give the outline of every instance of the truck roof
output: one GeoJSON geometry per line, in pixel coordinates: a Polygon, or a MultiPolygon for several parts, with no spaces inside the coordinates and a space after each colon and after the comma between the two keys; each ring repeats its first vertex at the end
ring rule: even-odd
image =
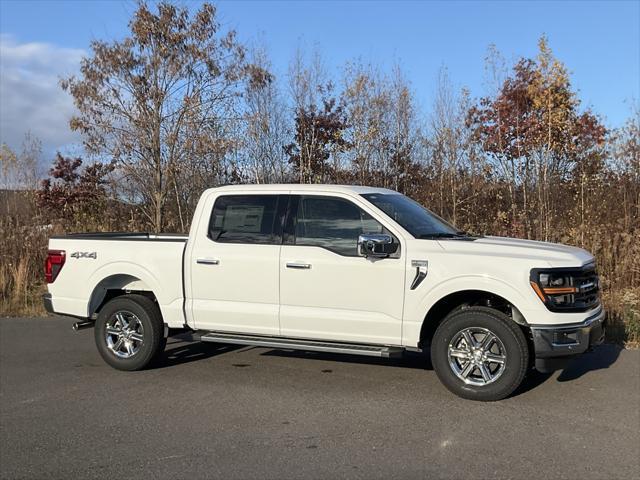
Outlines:
{"type": "Polygon", "coordinates": [[[366,186],[338,185],[330,184],[239,184],[237,185],[229,185],[208,189],[218,191],[282,191],[284,190],[294,192],[334,192],[356,194],[374,193],[387,194],[398,194],[398,192],[389,189],[366,186]]]}

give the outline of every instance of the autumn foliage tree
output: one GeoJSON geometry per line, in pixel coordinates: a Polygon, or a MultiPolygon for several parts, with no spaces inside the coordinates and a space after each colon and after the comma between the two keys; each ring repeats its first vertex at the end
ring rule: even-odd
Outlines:
{"type": "Polygon", "coordinates": [[[300,183],[322,183],[335,176],[337,169],[329,163],[331,155],[343,150],[347,145],[343,135],[345,124],[343,107],[337,102],[336,98],[330,97],[330,86],[325,86],[320,91],[322,97],[320,106],[314,103],[298,107],[296,111],[294,142],[284,147],[300,183]]]}
{"type": "Polygon", "coordinates": [[[556,196],[551,195],[552,186],[566,180],[575,170],[583,168],[585,162],[593,162],[598,151],[604,144],[606,130],[590,111],[580,112],[578,99],[571,87],[568,73],[565,66],[553,56],[543,36],[539,43],[539,53],[536,59],[521,59],[514,67],[513,74],[505,80],[496,97],[485,97],[469,110],[468,123],[474,127],[475,135],[485,153],[493,159],[501,174],[508,182],[513,233],[528,236],[534,235],[549,240],[552,213],[557,211],[556,196]]]}
{"type": "Polygon", "coordinates": [[[45,212],[47,218],[70,222],[75,226],[78,222],[87,221],[88,217],[95,219],[102,214],[108,202],[107,186],[108,182],[107,177],[113,168],[111,165],[98,162],[83,166],[82,158],[69,158],[58,153],[49,172],[49,178],[42,180],[40,188],[36,192],[36,205],[45,212]]]}
{"type": "Polygon", "coordinates": [[[334,83],[326,79],[326,75],[321,57],[316,53],[307,65],[302,52],[298,51],[290,67],[289,82],[294,118],[293,141],[284,147],[298,183],[320,183],[329,181],[339,172],[338,153],[346,149],[347,143],[344,134],[346,122],[343,100],[336,95],[334,83]]]}

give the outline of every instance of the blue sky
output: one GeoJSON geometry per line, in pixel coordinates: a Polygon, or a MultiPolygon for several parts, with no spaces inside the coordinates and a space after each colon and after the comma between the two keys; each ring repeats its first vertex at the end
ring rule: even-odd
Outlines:
{"type": "MultiPolygon", "coordinates": [[[[411,83],[423,111],[429,111],[438,71],[444,64],[455,87],[469,87],[475,97],[485,93],[484,59],[489,44],[494,43],[508,60],[535,55],[537,41],[541,34],[547,34],[554,53],[567,65],[584,106],[591,106],[610,127],[620,126],[630,114],[632,102],[640,99],[640,1],[491,2],[379,1],[373,2],[216,1],[223,26],[236,29],[243,42],[266,42],[277,75],[284,76],[289,62],[297,47],[321,52],[328,67],[337,75],[346,61],[358,59],[388,68],[398,62],[411,83]]],[[[31,128],[34,134],[42,137],[47,148],[56,148],[78,139],[66,129],[65,121],[73,110],[71,103],[56,85],[58,76],[74,72],[81,56],[87,52],[90,40],[120,38],[127,34],[127,22],[136,6],[133,0],[81,1],[0,0],[0,18],[2,82],[0,93],[0,137],[15,147],[23,129],[31,128]]],[[[199,2],[181,2],[195,9],[199,2]]]]}

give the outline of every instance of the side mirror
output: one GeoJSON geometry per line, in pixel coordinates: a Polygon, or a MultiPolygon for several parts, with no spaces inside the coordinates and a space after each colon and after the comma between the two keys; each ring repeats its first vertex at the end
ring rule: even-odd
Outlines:
{"type": "Polygon", "coordinates": [[[393,236],[386,234],[363,234],[358,237],[358,252],[360,256],[376,258],[385,258],[396,252],[398,248],[398,244],[393,242],[393,236]]]}

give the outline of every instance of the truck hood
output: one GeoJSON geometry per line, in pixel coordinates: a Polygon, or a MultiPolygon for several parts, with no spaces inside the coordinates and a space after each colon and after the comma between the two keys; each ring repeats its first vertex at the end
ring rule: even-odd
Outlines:
{"type": "Polygon", "coordinates": [[[440,244],[445,251],[465,255],[472,255],[492,257],[500,257],[524,259],[529,259],[541,263],[541,266],[546,266],[545,263],[552,267],[579,267],[593,261],[593,256],[588,252],[580,248],[555,243],[500,237],[487,236],[479,238],[473,241],[457,240],[439,240],[440,244]]]}

